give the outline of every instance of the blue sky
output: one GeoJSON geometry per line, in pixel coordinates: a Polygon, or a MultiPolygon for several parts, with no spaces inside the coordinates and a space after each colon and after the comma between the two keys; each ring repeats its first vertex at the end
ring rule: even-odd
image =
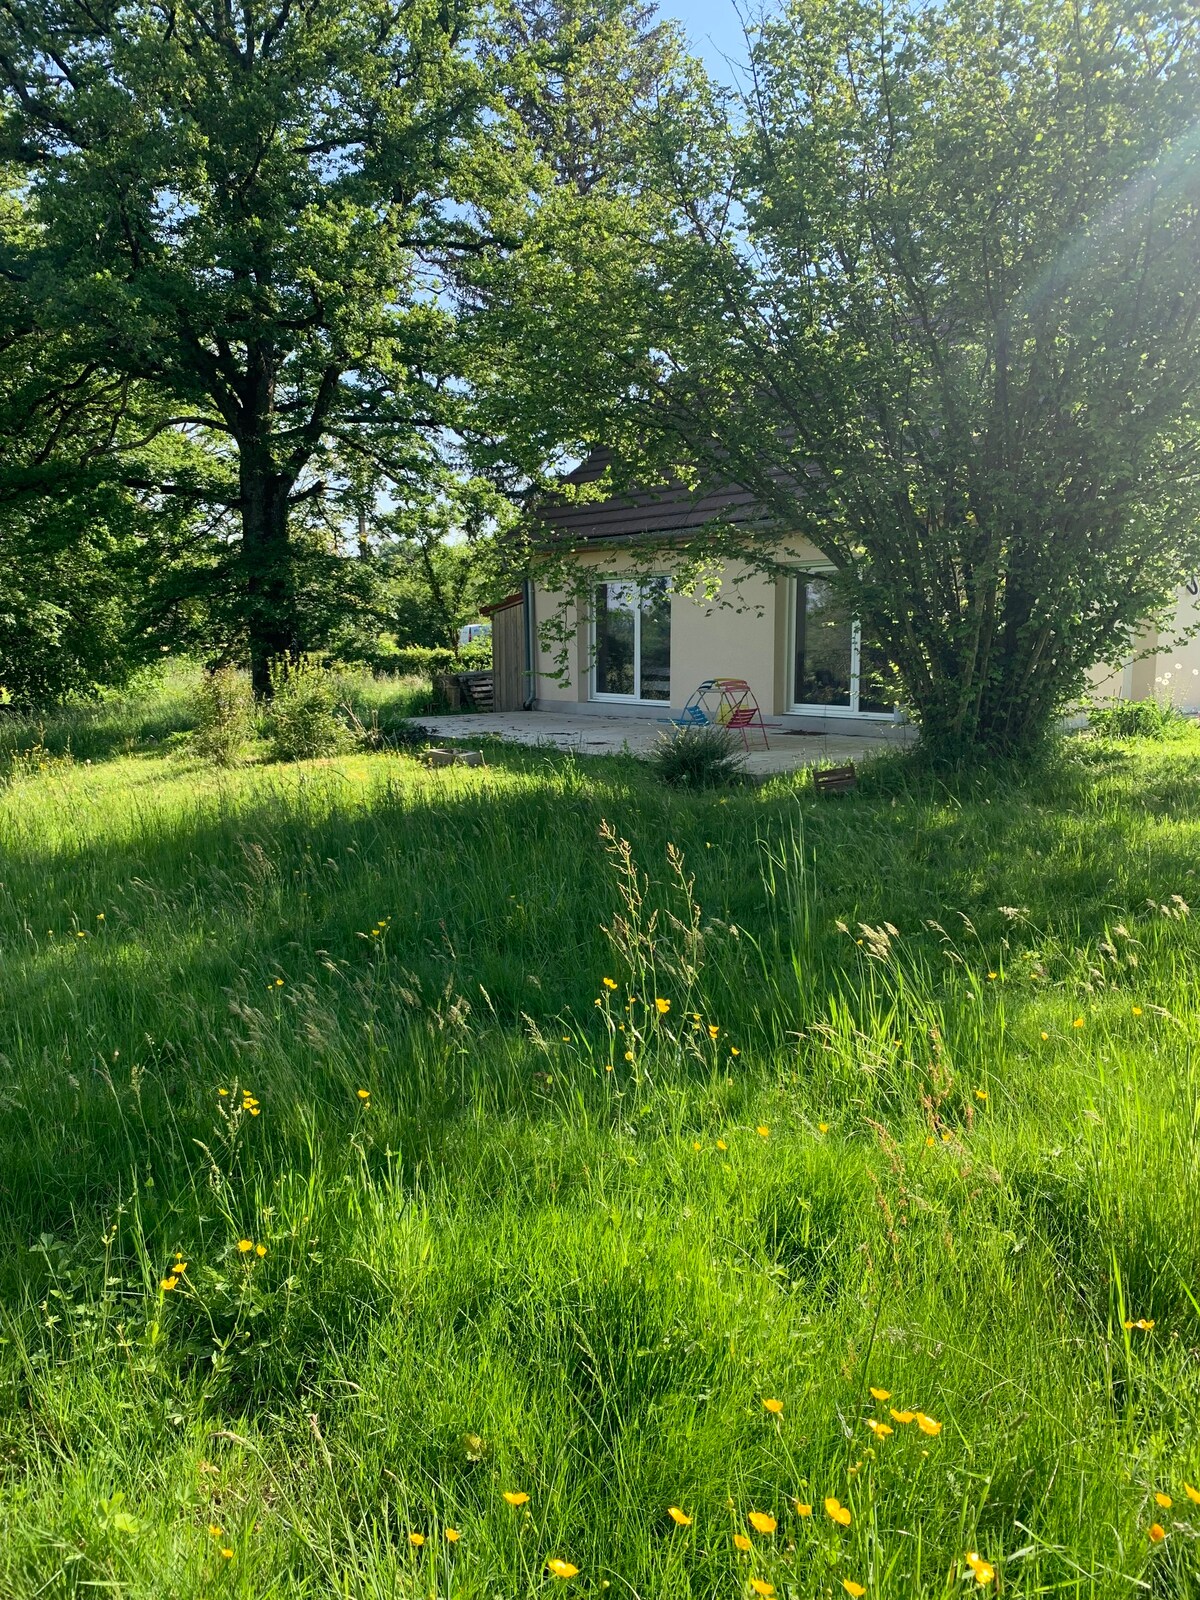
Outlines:
{"type": "MultiPolygon", "coordinates": [[[[738,63],[744,59],[744,41],[738,15],[732,0],[659,0],[659,8],[662,15],[675,18],[682,23],[697,54],[701,56],[713,77],[725,83],[733,80],[733,68],[730,63],[738,63]]],[[[757,7],[744,5],[743,10],[754,11],[757,7]]]]}

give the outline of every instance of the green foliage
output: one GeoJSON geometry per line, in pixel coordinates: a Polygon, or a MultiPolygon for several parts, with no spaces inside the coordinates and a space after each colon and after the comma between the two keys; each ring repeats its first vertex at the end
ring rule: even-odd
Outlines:
{"type": "Polygon", "coordinates": [[[1161,740],[1181,734],[1188,727],[1188,719],[1171,703],[1154,699],[1134,700],[1115,699],[1105,704],[1096,704],[1088,707],[1088,721],[1091,728],[1101,735],[1117,739],[1138,738],[1161,740]]]}
{"type": "Polygon", "coordinates": [[[271,697],[264,714],[264,725],[273,758],[280,761],[295,761],[327,756],[347,747],[353,741],[344,713],[339,703],[338,681],[333,672],[313,657],[301,656],[274,663],[271,676],[271,697]]]}
{"type": "Polygon", "coordinates": [[[679,727],[660,737],[649,759],[651,767],[662,782],[672,787],[686,789],[709,789],[732,784],[740,779],[746,756],[742,743],[722,727],[679,727]]]}
{"type": "Polygon", "coordinates": [[[270,659],[331,639],[324,597],[356,568],[342,559],[347,529],[360,513],[370,522],[378,483],[390,480],[400,500],[458,480],[471,379],[485,379],[457,312],[480,258],[504,251],[540,169],[510,101],[538,91],[539,66],[472,4],[387,6],[376,0],[231,9],[213,0],[187,0],[166,10],[149,0],[89,11],[18,0],[0,16],[0,133],[25,212],[4,254],[13,322],[66,355],[76,374],[100,374],[111,416],[142,403],[150,434],[207,445],[206,468],[179,476],[162,463],[139,461],[124,476],[146,494],[210,508],[222,535],[184,565],[190,583],[228,612],[249,653],[256,693],[267,693],[270,659]]]}
{"type": "Polygon", "coordinates": [[[197,690],[194,710],[195,726],[189,742],[189,748],[202,758],[221,766],[232,766],[240,757],[247,741],[255,731],[256,717],[251,687],[245,675],[232,666],[226,665],[204,675],[197,690]]]}
{"type": "MultiPolygon", "coordinates": [[[[890,761],[888,792],[830,807],[793,779],[714,793],[668,792],[637,762],[518,750],[489,752],[489,768],[432,774],[400,755],[355,753],[317,768],[250,765],[226,775],[140,754],[28,776],[0,793],[0,959],[7,1100],[0,1126],[0,1387],[21,1398],[2,1413],[0,1593],[25,1600],[77,1581],[143,1600],[241,1594],[524,1596],[542,1588],[550,1556],[579,1566],[578,1589],[717,1600],[757,1577],[782,1595],[855,1582],[913,1600],[966,1592],[968,1550],[995,1563],[1004,1593],[1189,1594],[1195,1558],[1184,1480],[1195,1485],[1200,1219],[1184,1200],[1197,1186],[1198,877],[1200,735],[1118,748],[1085,739],[1037,783],[947,784],[890,761]],[[890,1419],[889,1405],[937,1418],[936,1437],[890,1419]],[[844,1530],[821,1513],[826,1494],[852,1509],[844,1530]],[[773,1538],[746,1526],[751,1509],[779,1519],[773,1538]],[[529,1493],[529,1517],[501,1496],[529,1493]]],[[[83,708],[45,726],[45,747],[165,726],[179,709],[174,687],[166,703],[83,708]]]]}

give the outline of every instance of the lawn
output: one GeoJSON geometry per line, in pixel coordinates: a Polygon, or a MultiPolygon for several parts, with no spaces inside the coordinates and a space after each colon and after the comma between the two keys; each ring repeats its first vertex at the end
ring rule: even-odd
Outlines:
{"type": "Polygon", "coordinates": [[[1198,1106],[1200,734],[1160,743],[1073,742],[1035,783],[938,783],[891,759],[870,768],[858,795],[818,801],[799,777],[689,798],[671,794],[634,761],[494,750],[485,770],[428,771],[404,753],[215,771],[168,747],[183,703],[165,696],[49,726],[0,791],[0,1588],[2,1596],[519,1598],[536,1592],[662,1600],[725,1596],[1184,1595],[1199,1592],[1200,1326],[1198,1106]]]}

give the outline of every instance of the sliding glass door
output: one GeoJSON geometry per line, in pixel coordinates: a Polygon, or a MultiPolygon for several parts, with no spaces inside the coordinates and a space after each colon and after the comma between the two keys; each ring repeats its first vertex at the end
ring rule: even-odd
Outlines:
{"type": "Polygon", "coordinates": [[[667,579],[657,578],[638,582],[618,580],[597,584],[594,600],[594,697],[600,699],[670,701],[670,595],[667,579]]]}
{"type": "Polygon", "coordinates": [[[886,658],[880,650],[862,637],[861,624],[845,609],[828,578],[808,572],[797,577],[794,586],[792,673],[792,709],[797,710],[820,709],[841,714],[892,714],[895,700],[887,688],[890,676],[886,658]]]}

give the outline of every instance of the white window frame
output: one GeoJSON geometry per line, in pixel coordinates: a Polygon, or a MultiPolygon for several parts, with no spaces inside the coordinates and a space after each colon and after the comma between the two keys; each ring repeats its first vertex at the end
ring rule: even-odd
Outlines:
{"type": "MultiPolygon", "coordinates": [[[[666,699],[644,699],[639,694],[625,695],[599,691],[598,686],[598,653],[597,610],[594,590],[602,584],[625,583],[636,591],[639,599],[634,611],[634,650],[633,669],[634,683],[641,687],[641,595],[644,587],[653,583],[670,581],[666,574],[651,574],[638,578],[628,578],[618,575],[594,578],[589,606],[589,634],[590,654],[589,683],[590,699],[596,702],[664,708],[671,705],[670,687],[666,699]]],[[[667,677],[670,681],[672,669],[669,661],[667,677]]],[[[673,613],[671,630],[673,639],[673,613]]]]}
{"type": "Polygon", "coordinates": [[[789,715],[820,716],[879,722],[895,721],[896,711],[863,711],[859,710],[862,629],[860,619],[854,618],[851,625],[850,705],[795,702],[797,624],[800,581],[810,577],[827,577],[837,570],[830,564],[815,564],[795,569],[789,582],[787,645],[787,691],[789,715]]]}

